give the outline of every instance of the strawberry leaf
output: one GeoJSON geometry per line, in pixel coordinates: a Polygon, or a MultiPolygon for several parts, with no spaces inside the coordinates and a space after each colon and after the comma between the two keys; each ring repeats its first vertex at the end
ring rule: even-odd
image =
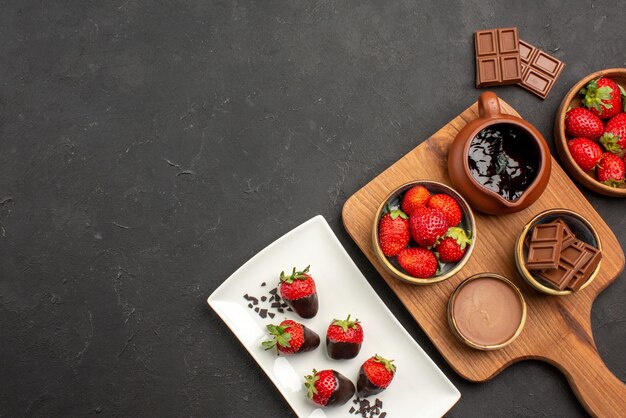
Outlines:
{"type": "Polygon", "coordinates": [[[404,212],[399,209],[397,209],[392,211],[391,210],[390,215],[391,219],[396,219],[398,216],[403,219],[408,219],[408,217],[404,212]]]}
{"type": "Polygon", "coordinates": [[[343,332],[347,332],[349,327],[350,328],[357,328],[356,326],[360,321],[357,319],[353,321],[350,320],[350,314],[349,314],[346,320],[342,320],[334,319],[332,323],[332,325],[334,325],[342,327],[343,332]]]}
{"type": "Polygon", "coordinates": [[[454,238],[461,249],[465,249],[468,244],[469,246],[472,242],[467,233],[462,228],[458,227],[450,227],[444,236],[454,238]]]}
{"type": "Polygon", "coordinates": [[[389,360],[382,357],[377,354],[374,357],[374,361],[378,362],[384,365],[386,370],[390,372],[395,374],[396,370],[396,366],[393,364],[394,360],[389,360]]]}
{"type": "Polygon", "coordinates": [[[603,145],[606,150],[612,153],[620,156],[623,154],[623,150],[619,143],[620,137],[610,132],[603,135],[600,139],[601,144],[603,145]]]}
{"type": "Polygon", "coordinates": [[[622,180],[609,179],[601,183],[612,187],[617,188],[626,185],[626,183],[622,180]]]}
{"type": "Polygon", "coordinates": [[[310,265],[301,271],[296,271],[296,268],[294,267],[290,276],[286,276],[284,272],[285,271],[281,272],[280,277],[280,282],[283,282],[289,284],[293,283],[293,281],[297,279],[300,280],[305,280],[308,278],[308,274],[310,267],[310,265]]]}
{"type": "Polygon", "coordinates": [[[314,374],[305,376],[305,386],[307,389],[307,398],[312,399],[314,395],[318,394],[318,390],[316,389],[315,384],[319,379],[319,374],[318,376],[317,370],[313,369],[313,373],[314,374]]]}

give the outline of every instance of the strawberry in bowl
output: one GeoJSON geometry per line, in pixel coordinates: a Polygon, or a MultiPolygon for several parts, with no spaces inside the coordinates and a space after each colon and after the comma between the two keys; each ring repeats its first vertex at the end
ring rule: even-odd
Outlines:
{"type": "Polygon", "coordinates": [[[415,284],[430,284],[445,280],[458,272],[470,257],[475,239],[475,223],[473,214],[467,202],[452,188],[444,184],[432,181],[415,181],[401,186],[390,193],[382,203],[375,217],[373,232],[373,244],[376,255],[388,271],[401,280],[415,284]]]}

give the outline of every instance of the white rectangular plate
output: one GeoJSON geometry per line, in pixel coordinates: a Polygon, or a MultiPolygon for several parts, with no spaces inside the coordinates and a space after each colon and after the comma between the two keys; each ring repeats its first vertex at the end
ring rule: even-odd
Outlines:
{"type": "Polygon", "coordinates": [[[401,325],[374,291],[342,246],[323,217],[316,216],[275,241],[242,266],[208,297],[208,303],[228,326],[272,381],[299,417],[347,417],[351,406],[359,407],[350,401],[342,406],[331,408],[320,408],[305,398],[303,376],[311,373],[312,369],[335,369],[356,383],[361,364],[374,353],[395,360],[397,373],[389,388],[378,395],[370,397],[372,404],[377,397],[383,402],[383,410],[388,416],[441,417],[460,399],[460,393],[401,325]],[[261,302],[260,298],[277,285],[280,271],[291,271],[292,267],[302,268],[311,265],[311,274],[316,282],[320,306],[318,314],[313,319],[301,319],[293,312],[276,313],[276,317],[262,319],[249,305],[242,295],[247,294],[259,298],[259,306],[269,307],[269,300],[261,302]],[[287,318],[300,322],[320,334],[321,346],[311,352],[286,357],[278,356],[274,350],[264,351],[260,343],[267,339],[265,326],[270,323],[277,324],[287,318]],[[325,335],[327,327],[334,318],[343,319],[349,314],[361,321],[364,331],[364,340],[361,351],[355,359],[338,361],[327,357],[325,346],[325,335]]]}

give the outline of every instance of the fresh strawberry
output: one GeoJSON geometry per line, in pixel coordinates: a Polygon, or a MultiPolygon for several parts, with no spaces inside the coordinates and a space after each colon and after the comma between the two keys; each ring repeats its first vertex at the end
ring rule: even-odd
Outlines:
{"type": "Polygon", "coordinates": [[[379,223],[379,231],[378,236],[380,246],[384,255],[390,257],[395,256],[408,245],[410,238],[409,225],[408,216],[400,210],[389,210],[381,219],[379,223]]]}
{"type": "Polygon", "coordinates": [[[357,392],[360,397],[365,397],[377,394],[387,388],[393,379],[396,371],[396,367],[393,363],[394,360],[389,360],[377,355],[375,355],[364,362],[360,369],[359,376],[357,383],[357,392]]]}
{"type": "Polygon", "coordinates": [[[327,351],[330,358],[335,359],[350,359],[356,357],[360,350],[363,339],[363,329],[358,319],[352,321],[349,314],[346,320],[342,320],[334,319],[329,326],[326,334],[327,351]]]}
{"type": "Polygon", "coordinates": [[[435,244],[437,240],[445,234],[449,226],[448,218],[438,209],[426,207],[421,207],[416,209],[410,217],[409,222],[411,235],[414,241],[418,244],[425,247],[429,247],[435,244]]]}
{"type": "Polygon", "coordinates": [[[319,335],[305,326],[292,320],[284,320],[278,326],[270,324],[266,327],[273,339],[263,342],[262,345],[266,350],[276,348],[278,352],[287,355],[303,352],[311,351],[318,347],[320,343],[319,335]]]}
{"type": "Polygon", "coordinates": [[[626,113],[619,113],[608,121],[606,126],[604,135],[600,139],[600,141],[608,151],[622,156],[626,150],[626,113]]]}
{"type": "Polygon", "coordinates": [[[337,371],[329,369],[320,371],[313,369],[312,375],[305,376],[305,387],[307,390],[307,398],[321,406],[339,406],[345,404],[355,393],[355,386],[351,381],[337,371]]]}
{"type": "Polygon", "coordinates": [[[402,199],[401,207],[403,211],[407,214],[411,215],[416,208],[426,206],[431,196],[429,191],[423,186],[419,185],[413,187],[406,191],[402,199]]]}
{"type": "Polygon", "coordinates": [[[435,250],[439,255],[439,260],[444,263],[455,262],[459,261],[464,255],[468,247],[472,242],[467,233],[460,227],[452,227],[447,231],[443,240],[436,245],[435,250]]]}
{"type": "Polygon", "coordinates": [[[592,112],[597,115],[602,119],[608,119],[619,113],[622,109],[622,95],[626,95],[623,88],[609,78],[602,77],[591,81],[580,92],[583,97],[582,104],[592,112]]]}
{"type": "Polygon", "coordinates": [[[592,170],[598,163],[602,155],[602,150],[597,143],[586,138],[577,138],[568,142],[568,148],[571,155],[574,160],[581,169],[586,172],[592,170]]]}
{"type": "Polygon", "coordinates": [[[450,227],[454,227],[458,225],[461,221],[462,217],[462,213],[461,209],[459,205],[454,198],[448,195],[444,194],[436,194],[431,197],[427,207],[438,209],[443,213],[448,221],[450,227]]]}
{"type": "Polygon", "coordinates": [[[280,275],[279,290],[282,297],[289,306],[299,315],[304,318],[312,318],[317,314],[319,305],[315,282],[309,273],[310,265],[303,270],[298,272],[294,266],[291,275],[287,276],[283,271],[280,275]]]}
{"type": "Polygon", "coordinates": [[[602,156],[597,168],[597,177],[599,181],[613,187],[618,187],[624,184],[626,168],[625,162],[619,157],[609,152],[605,152],[602,156]]]}
{"type": "Polygon", "coordinates": [[[604,126],[601,119],[595,114],[584,107],[578,107],[568,111],[565,117],[565,132],[569,137],[576,138],[580,137],[595,140],[603,134],[604,130],[604,126]]]}
{"type": "Polygon", "coordinates": [[[438,268],[438,262],[435,254],[431,251],[425,248],[417,247],[419,248],[406,248],[399,253],[397,257],[398,262],[403,269],[411,276],[419,278],[429,278],[435,276],[438,268]]]}

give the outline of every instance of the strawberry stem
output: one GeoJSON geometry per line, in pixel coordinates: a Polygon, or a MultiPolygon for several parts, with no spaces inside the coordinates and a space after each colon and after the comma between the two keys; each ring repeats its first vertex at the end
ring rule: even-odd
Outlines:
{"type": "Polygon", "coordinates": [[[392,363],[396,360],[389,360],[382,357],[377,354],[374,356],[374,360],[384,365],[387,371],[394,373],[396,372],[396,366],[392,363]]]}
{"type": "Polygon", "coordinates": [[[350,314],[349,314],[346,320],[342,320],[334,319],[332,323],[332,325],[334,325],[342,327],[343,331],[343,332],[347,332],[349,327],[350,328],[357,328],[356,326],[360,321],[357,319],[353,321],[350,320],[350,314]]]}
{"type": "Polygon", "coordinates": [[[585,107],[590,108],[595,108],[601,115],[604,109],[602,108],[611,109],[613,106],[609,103],[604,102],[606,101],[610,101],[612,97],[613,89],[608,86],[598,87],[597,83],[598,79],[588,82],[587,86],[580,90],[580,94],[584,96],[582,101],[585,107]]]}
{"type": "Polygon", "coordinates": [[[262,342],[262,345],[266,351],[276,347],[277,351],[279,346],[286,348],[291,348],[290,342],[292,335],[286,331],[292,325],[278,326],[269,323],[266,327],[270,334],[275,338],[262,342]]]}
{"type": "Polygon", "coordinates": [[[305,379],[305,386],[307,389],[307,398],[312,399],[314,395],[318,394],[318,390],[316,389],[315,384],[319,379],[318,373],[316,369],[313,369],[313,371],[312,375],[308,375],[304,377],[305,379]]]}
{"type": "Polygon", "coordinates": [[[297,279],[300,280],[305,280],[308,278],[308,274],[310,267],[310,265],[301,271],[296,271],[296,268],[294,267],[290,276],[286,276],[283,270],[281,273],[280,276],[280,281],[289,284],[293,283],[293,281],[297,279]]]}

